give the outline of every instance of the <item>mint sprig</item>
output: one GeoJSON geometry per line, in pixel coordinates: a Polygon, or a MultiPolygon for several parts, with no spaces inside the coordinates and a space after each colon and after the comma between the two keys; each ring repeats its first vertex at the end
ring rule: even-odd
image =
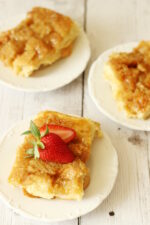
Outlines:
{"type": "Polygon", "coordinates": [[[41,138],[48,134],[49,132],[48,126],[46,126],[46,130],[45,131],[40,133],[40,130],[39,129],[33,121],[31,119],[30,126],[30,130],[28,130],[22,133],[22,135],[26,135],[31,134],[35,137],[36,141],[30,141],[30,142],[33,146],[33,148],[28,149],[26,152],[27,156],[24,158],[34,157],[36,159],[40,157],[39,151],[38,148],[39,146],[41,149],[45,149],[45,147],[43,143],[42,141],[41,143],[41,138]]]}

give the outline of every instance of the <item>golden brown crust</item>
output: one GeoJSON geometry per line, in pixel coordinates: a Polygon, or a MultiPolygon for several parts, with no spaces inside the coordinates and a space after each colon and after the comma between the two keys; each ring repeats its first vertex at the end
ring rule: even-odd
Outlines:
{"type": "Polygon", "coordinates": [[[45,112],[40,112],[37,116],[34,121],[36,125],[40,128],[41,127],[46,123],[49,124],[53,124],[65,126],[71,128],[73,128],[76,132],[76,138],[69,144],[69,148],[73,151],[73,153],[83,161],[85,162],[89,159],[91,147],[92,142],[95,137],[95,136],[100,137],[102,134],[100,128],[100,124],[93,121],[89,119],[67,115],[65,114],[52,111],[43,111],[45,112]]]}
{"type": "Polygon", "coordinates": [[[77,158],[71,163],[63,164],[48,162],[47,163],[41,160],[36,160],[33,158],[25,158],[26,154],[26,150],[30,148],[31,146],[30,142],[33,138],[32,134],[27,136],[26,137],[23,144],[18,149],[16,157],[16,161],[9,177],[9,182],[15,186],[21,186],[26,194],[37,196],[45,198],[52,198],[56,197],[66,199],[81,199],[84,193],[84,189],[89,185],[90,181],[89,171],[84,162],[89,158],[90,150],[92,142],[95,136],[101,136],[100,125],[88,119],[80,118],[59,113],[50,111],[46,111],[38,114],[34,121],[39,128],[46,124],[54,124],[74,128],[77,134],[76,140],[69,144],[69,148],[73,151],[77,158]]]}
{"type": "Polygon", "coordinates": [[[110,82],[113,88],[115,98],[120,102],[122,106],[126,111],[129,117],[142,118],[147,119],[150,115],[150,59],[150,42],[142,41],[132,52],[128,53],[113,53],[110,57],[105,67],[105,76],[110,82]]]}
{"type": "Polygon", "coordinates": [[[0,59],[6,66],[10,67],[18,74],[25,76],[29,76],[36,70],[43,66],[49,65],[53,63],[59,59],[70,55],[72,50],[72,45],[78,34],[79,30],[76,24],[68,17],[49,9],[38,7],[34,7],[32,11],[28,13],[26,19],[24,20],[17,26],[15,28],[8,31],[0,34],[0,59]]]}

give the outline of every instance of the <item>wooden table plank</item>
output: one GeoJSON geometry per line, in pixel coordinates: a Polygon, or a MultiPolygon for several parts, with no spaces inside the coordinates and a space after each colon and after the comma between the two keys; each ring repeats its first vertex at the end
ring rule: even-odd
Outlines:
{"type": "MultiPolygon", "coordinates": [[[[0,86],[0,103],[1,107],[0,114],[0,124],[1,122],[0,131],[1,135],[11,126],[17,121],[27,118],[39,112],[39,111],[49,109],[67,113],[81,115],[82,109],[82,76],[69,85],[66,86],[56,91],[38,94],[32,94],[11,90],[1,85],[0,86]]],[[[77,1],[75,0],[54,0],[42,0],[27,1],[21,0],[5,0],[7,1],[0,0],[0,5],[1,9],[0,20],[6,20],[7,17],[14,16],[19,13],[23,13],[29,10],[34,6],[39,5],[48,7],[64,13],[71,16],[82,24],[84,19],[84,0],[77,1]]],[[[10,210],[0,201],[0,224],[3,225],[25,225],[30,224],[34,225],[43,224],[36,221],[29,220],[14,213],[10,210]]],[[[62,223],[61,224],[69,225],[73,225],[78,224],[78,219],[62,223]]],[[[54,224],[60,224],[59,222],[54,224]]]]}
{"type": "MultiPolygon", "coordinates": [[[[84,95],[84,115],[94,119],[102,123],[102,127],[109,135],[118,153],[119,159],[119,175],[115,186],[112,192],[102,205],[88,215],[81,218],[81,225],[88,225],[93,224],[112,225],[144,225],[149,224],[150,218],[150,188],[148,155],[150,151],[148,141],[147,133],[134,131],[122,127],[112,122],[100,113],[92,102],[88,94],[87,83],[88,70],[87,68],[84,95]],[[116,214],[113,216],[108,215],[112,210],[116,214]]],[[[92,48],[92,56],[91,63],[103,51],[118,44],[143,38],[148,40],[150,33],[150,28],[148,24],[150,20],[149,7],[149,2],[145,0],[142,1],[138,0],[136,1],[132,0],[128,1],[124,0],[109,0],[104,1],[100,0],[87,0],[87,12],[86,25],[88,34],[92,48]]]]}

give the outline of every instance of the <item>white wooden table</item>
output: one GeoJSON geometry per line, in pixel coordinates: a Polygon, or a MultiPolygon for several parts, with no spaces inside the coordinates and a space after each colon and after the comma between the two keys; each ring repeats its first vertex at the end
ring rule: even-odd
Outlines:
{"type": "MultiPolygon", "coordinates": [[[[13,15],[27,11],[34,5],[40,5],[52,8],[69,15],[78,20],[84,27],[88,34],[92,51],[92,57],[88,67],[82,76],[70,84],[58,90],[52,92],[40,94],[28,94],[8,89],[4,86],[0,86],[0,133],[1,135],[11,126],[19,120],[24,119],[31,115],[35,114],[41,110],[48,109],[69,113],[86,116],[101,122],[103,128],[110,136],[119,156],[119,175],[115,186],[109,197],[95,210],[87,215],[72,221],[65,222],[57,224],[82,225],[136,225],[150,225],[150,136],[148,132],[139,132],[130,130],[120,126],[112,122],[101,114],[96,108],[89,97],[87,85],[88,69],[93,60],[102,52],[106,49],[125,42],[144,39],[150,39],[150,1],[146,0],[25,0],[0,0],[0,20],[4,20],[13,15]]],[[[26,219],[14,213],[10,210],[0,201],[0,225],[36,225],[40,223],[26,219]]]]}

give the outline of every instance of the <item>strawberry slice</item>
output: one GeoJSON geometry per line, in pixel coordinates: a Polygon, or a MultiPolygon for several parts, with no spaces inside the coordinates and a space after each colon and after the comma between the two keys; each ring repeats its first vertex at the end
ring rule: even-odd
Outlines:
{"type": "Polygon", "coordinates": [[[65,143],[67,143],[71,141],[75,138],[76,134],[75,130],[72,129],[67,127],[56,125],[50,124],[46,126],[45,124],[41,129],[40,127],[40,132],[43,133],[46,131],[46,127],[48,127],[49,131],[49,133],[53,133],[58,135],[65,143]]]}
{"type": "Polygon", "coordinates": [[[49,161],[59,163],[69,163],[73,161],[75,157],[64,141],[57,135],[53,133],[50,133],[41,138],[41,142],[44,144],[45,148],[43,149],[39,148],[40,159],[42,159],[44,161],[49,161]]]}

